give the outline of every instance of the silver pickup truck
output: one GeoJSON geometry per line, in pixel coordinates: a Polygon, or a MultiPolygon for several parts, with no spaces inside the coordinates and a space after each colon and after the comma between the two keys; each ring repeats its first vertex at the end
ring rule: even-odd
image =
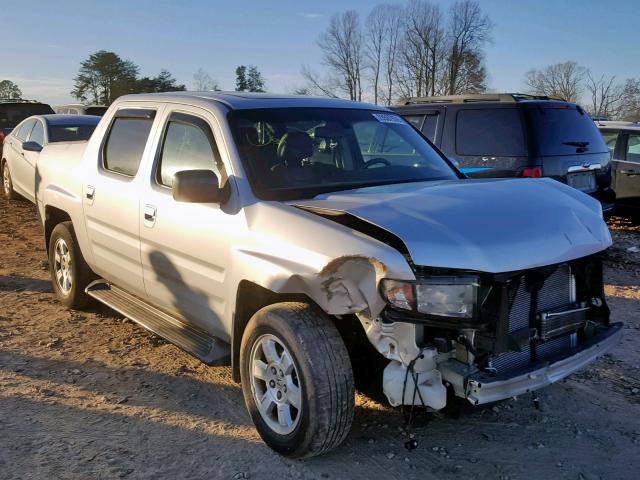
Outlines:
{"type": "Polygon", "coordinates": [[[98,125],[81,158],[45,158],[39,166],[37,203],[43,221],[55,293],[66,306],[79,309],[95,298],[211,365],[231,365],[235,380],[241,381],[246,405],[260,435],[271,448],[290,457],[316,456],[339,445],[348,434],[354,413],[354,367],[364,354],[373,366],[372,353],[387,363],[378,379],[391,405],[415,405],[439,411],[458,398],[481,405],[532,391],[569,375],[618,343],[622,325],[611,323],[603,289],[601,254],[612,242],[598,202],[574,189],[549,179],[469,180],[401,117],[382,107],[333,99],[234,93],[178,93],[123,96],[115,102],[98,125]]]}

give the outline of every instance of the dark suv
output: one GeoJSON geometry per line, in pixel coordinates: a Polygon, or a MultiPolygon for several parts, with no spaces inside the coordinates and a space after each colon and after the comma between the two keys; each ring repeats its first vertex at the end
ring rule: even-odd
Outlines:
{"type": "Polygon", "coordinates": [[[464,172],[471,177],[550,177],[574,187],[599,199],[605,212],[612,209],[615,196],[611,186],[610,152],[589,115],[578,105],[560,100],[522,94],[476,94],[469,95],[413,98],[394,108],[448,156],[456,161],[464,172]]]}
{"type": "Polygon", "coordinates": [[[51,114],[55,113],[50,105],[30,100],[13,99],[9,100],[0,100],[0,158],[2,155],[3,145],[5,137],[10,134],[14,127],[30,116],[35,115],[51,114]]]}

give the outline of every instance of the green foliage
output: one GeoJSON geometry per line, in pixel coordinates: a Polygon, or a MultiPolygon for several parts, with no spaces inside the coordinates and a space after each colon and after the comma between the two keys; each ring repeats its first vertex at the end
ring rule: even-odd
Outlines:
{"type": "Polygon", "coordinates": [[[129,60],[124,60],[115,53],[102,50],[90,55],[88,59],[82,62],[79,72],[75,80],[74,88],[71,93],[74,97],[84,102],[90,102],[95,104],[110,105],[115,99],[124,94],[175,91],[186,90],[185,85],[179,85],[168,70],[162,70],[157,77],[138,77],[139,67],[129,60]]]}
{"type": "Polygon", "coordinates": [[[235,71],[236,75],[236,91],[261,92],[265,92],[265,81],[261,74],[258,70],[256,66],[252,65],[246,66],[242,65],[237,67],[235,71]]]}
{"type": "Polygon", "coordinates": [[[134,89],[136,93],[155,93],[177,91],[185,91],[187,87],[183,84],[178,84],[169,71],[163,69],[157,77],[144,77],[137,80],[134,89]]]}
{"type": "Polygon", "coordinates": [[[0,80],[0,99],[16,99],[21,97],[22,93],[18,86],[13,82],[9,80],[0,80]]]}

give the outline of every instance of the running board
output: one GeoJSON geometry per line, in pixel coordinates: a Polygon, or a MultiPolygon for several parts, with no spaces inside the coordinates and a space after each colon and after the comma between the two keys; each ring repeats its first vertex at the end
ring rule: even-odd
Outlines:
{"type": "Polygon", "coordinates": [[[209,365],[230,365],[230,346],[225,342],[179,319],[165,313],[140,299],[109,283],[104,280],[96,280],[86,287],[85,292],[89,295],[152,332],[160,336],[209,365]]]}

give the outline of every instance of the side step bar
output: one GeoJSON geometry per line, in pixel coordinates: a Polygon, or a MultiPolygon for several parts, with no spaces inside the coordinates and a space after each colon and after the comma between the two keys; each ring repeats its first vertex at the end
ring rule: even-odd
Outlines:
{"type": "Polygon", "coordinates": [[[230,346],[225,342],[179,319],[167,314],[104,280],[100,279],[93,282],[84,291],[89,295],[152,332],[164,338],[209,365],[230,365],[230,346]]]}

